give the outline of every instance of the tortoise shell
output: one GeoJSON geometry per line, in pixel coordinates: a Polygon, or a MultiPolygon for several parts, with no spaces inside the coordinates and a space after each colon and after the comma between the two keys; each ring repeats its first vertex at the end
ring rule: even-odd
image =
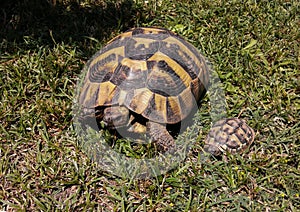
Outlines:
{"type": "Polygon", "coordinates": [[[247,125],[243,119],[233,118],[227,118],[218,121],[213,125],[209,132],[205,141],[204,150],[216,156],[220,155],[223,152],[227,151],[232,153],[236,153],[241,152],[251,145],[255,137],[255,133],[253,129],[247,125]]]}
{"type": "Polygon", "coordinates": [[[209,70],[205,58],[199,53],[197,49],[174,33],[165,29],[152,28],[138,28],[132,29],[112,39],[106,46],[96,53],[86,66],[87,72],[82,89],[80,93],[79,102],[84,108],[96,108],[96,107],[117,105],[124,106],[135,113],[140,114],[144,117],[154,122],[171,124],[179,122],[188,116],[206,90],[209,83],[209,70]]]}

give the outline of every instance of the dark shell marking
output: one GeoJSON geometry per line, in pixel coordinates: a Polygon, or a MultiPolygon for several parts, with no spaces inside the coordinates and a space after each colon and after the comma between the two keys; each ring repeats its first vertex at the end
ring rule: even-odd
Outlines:
{"type": "Polygon", "coordinates": [[[95,108],[99,106],[123,105],[134,112],[141,115],[150,120],[155,122],[172,124],[177,123],[189,115],[196,106],[198,101],[204,93],[209,83],[209,69],[204,57],[200,54],[196,48],[175,34],[165,29],[153,28],[137,28],[128,31],[118,36],[112,40],[89,61],[87,65],[87,74],[81,92],[79,99],[79,103],[85,108],[95,108]]]}
{"type": "Polygon", "coordinates": [[[240,152],[244,150],[249,146],[250,146],[254,139],[255,133],[253,129],[247,125],[245,121],[241,119],[235,118],[226,118],[228,119],[223,119],[216,122],[210,130],[205,141],[204,150],[216,156],[222,154],[220,153],[228,151],[234,153],[240,152]]]}

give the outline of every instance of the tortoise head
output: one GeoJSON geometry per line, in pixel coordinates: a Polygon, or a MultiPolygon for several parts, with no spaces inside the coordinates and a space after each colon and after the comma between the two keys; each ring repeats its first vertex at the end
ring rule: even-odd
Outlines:
{"type": "Polygon", "coordinates": [[[215,156],[217,156],[221,155],[222,151],[222,150],[219,146],[210,144],[206,144],[204,147],[204,151],[209,153],[215,156]]]}
{"type": "Polygon", "coordinates": [[[114,129],[112,128],[115,128],[122,127],[127,125],[129,120],[129,111],[126,107],[122,106],[113,106],[104,109],[103,121],[106,127],[114,129]]]}

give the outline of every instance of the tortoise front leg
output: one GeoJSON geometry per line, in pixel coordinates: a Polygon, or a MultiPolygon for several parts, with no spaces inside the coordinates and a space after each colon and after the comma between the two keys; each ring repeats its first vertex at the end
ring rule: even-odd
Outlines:
{"type": "Polygon", "coordinates": [[[147,131],[153,141],[156,142],[158,150],[161,151],[165,152],[167,151],[171,151],[175,149],[175,143],[174,139],[169,133],[164,125],[159,123],[149,121],[148,123],[147,121],[147,131]]]}

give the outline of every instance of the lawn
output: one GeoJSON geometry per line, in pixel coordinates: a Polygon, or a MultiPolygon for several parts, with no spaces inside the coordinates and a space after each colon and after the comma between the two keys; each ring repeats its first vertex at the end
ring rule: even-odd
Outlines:
{"type": "MultiPolygon", "coordinates": [[[[270,211],[300,211],[300,205],[300,50],[300,2],[296,0],[255,1],[227,0],[173,0],[169,1],[153,0],[92,1],[88,0],[74,1],[44,1],[32,0],[12,1],[4,0],[0,12],[0,172],[0,211],[270,211]],[[93,162],[78,145],[78,138],[72,124],[73,116],[72,108],[78,79],[85,64],[91,56],[115,36],[133,27],[140,26],[157,26],[166,28],[178,34],[194,45],[204,55],[210,60],[222,83],[226,101],[227,117],[242,117],[256,132],[255,142],[244,153],[220,158],[209,157],[205,162],[201,159],[205,137],[211,125],[209,96],[205,96],[196,116],[200,121],[195,122],[198,135],[193,137],[195,143],[184,159],[176,167],[164,174],[148,179],[129,178],[113,175],[93,162]]],[[[117,146],[133,153],[130,142],[120,141],[117,146]]]]}

